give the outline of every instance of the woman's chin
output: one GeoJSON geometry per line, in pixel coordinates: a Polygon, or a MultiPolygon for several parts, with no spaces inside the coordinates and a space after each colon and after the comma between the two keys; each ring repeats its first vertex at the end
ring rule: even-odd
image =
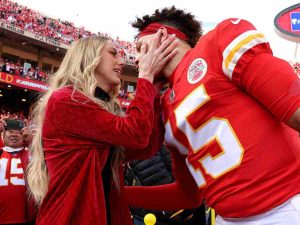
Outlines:
{"type": "Polygon", "coordinates": [[[121,80],[117,80],[113,82],[112,81],[111,87],[114,88],[120,85],[121,84],[121,80]]]}

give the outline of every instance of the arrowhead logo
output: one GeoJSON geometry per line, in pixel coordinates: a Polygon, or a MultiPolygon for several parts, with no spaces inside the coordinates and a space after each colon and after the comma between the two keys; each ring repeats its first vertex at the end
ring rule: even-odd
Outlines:
{"type": "Polygon", "coordinates": [[[205,60],[201,58],[196,58],[189,67],[187,74],[187,77],[188,83],[193,84],[195,84],[201,80],[205,75],[207,71],[207,64],[205,60]]]}

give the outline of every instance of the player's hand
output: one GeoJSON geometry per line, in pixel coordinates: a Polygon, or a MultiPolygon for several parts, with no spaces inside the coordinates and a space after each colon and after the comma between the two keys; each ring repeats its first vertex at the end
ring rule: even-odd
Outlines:
{"type": "Polygon", "coordinates": [[[159,29],[155,35],[152,41],[148,42],[143,42],[140,49],[138,65],[139,71],[139,77],[147,79],[153,83],[154,76],[160,72],[169,60],[173,58],[177,52],[176,48],[178,44],[178,42],[175,35],[170,35],[164,40],[161,39],[161,29],[159,29]]]}

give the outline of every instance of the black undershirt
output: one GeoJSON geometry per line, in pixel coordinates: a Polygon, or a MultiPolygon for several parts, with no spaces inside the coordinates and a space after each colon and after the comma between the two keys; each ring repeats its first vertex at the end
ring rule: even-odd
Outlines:
{"type": "MultiPolygon", "coordinates": [[[[111,147],[110,149],[108,158],[104,167],[102,171],[102,179],[104,192],[106,209],[107,225],[110,225],[111,223],[111,214],[109,198],[110,189],[111,177],[111,163],[112,155],[114,148],[115,147],[111,147]]],[[[96,87],[95,92],[95,97],[103,101],[109,102],[108,101],[110,100],[110,96],[104,90],[99,87],[96,87]]]]}

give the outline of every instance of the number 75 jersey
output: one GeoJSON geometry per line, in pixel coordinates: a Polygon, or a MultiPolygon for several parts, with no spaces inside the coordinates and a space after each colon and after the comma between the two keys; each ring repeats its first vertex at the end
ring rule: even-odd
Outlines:
{"type": "Polygon", "coordinates": [[[257,54],[264,53],[272,54],[268,44],[263,35],[256,30],[249,22],[243,20],[229,19],[219,24],[216,28],[201,38],[195,48],[188,52],[170,77],[170,87],[164,94],[162,98],[163,116],[165,127],[165,139],[169,148],[180,152],[182,157],[186,158],[186,165],[210,207],[214,208],[219,215],[230,218],[254,216],[265,212],[279,205],[300,192],[300,170],[295,154],[300,148],[299,138],[296,132],[278,120],[259,102],[240,87],[235,80],[242,76],[247,65],[257,54]]]}

